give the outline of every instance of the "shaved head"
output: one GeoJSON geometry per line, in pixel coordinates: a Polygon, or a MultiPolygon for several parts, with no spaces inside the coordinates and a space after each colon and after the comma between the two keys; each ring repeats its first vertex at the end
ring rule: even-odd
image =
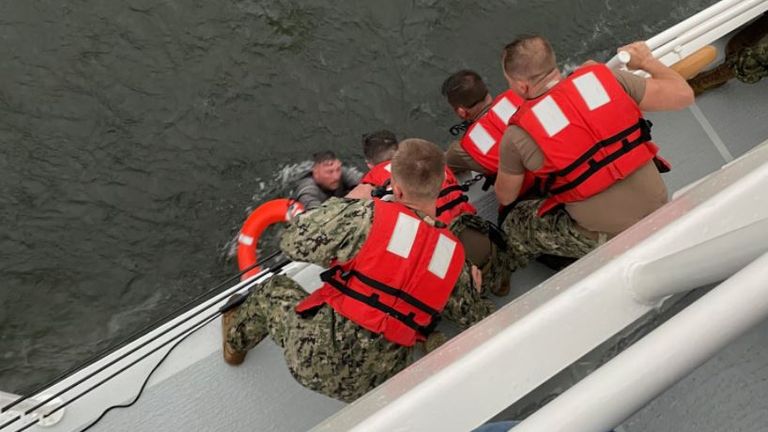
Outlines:
{"type": "Polygon", "coordinates": [[[542,78],[557,68],[555,55],[551,45],[545,38],[537,35],[521,35],[505,46],[502,55],[502,62],[505,73],[510,78],[535,82],[542,78]]]}

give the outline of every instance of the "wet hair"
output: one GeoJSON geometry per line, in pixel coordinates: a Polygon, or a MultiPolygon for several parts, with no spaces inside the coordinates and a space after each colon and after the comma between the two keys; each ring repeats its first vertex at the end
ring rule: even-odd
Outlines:
{"type": "Polygon", "coordinates": [[[398,149],[392,160],[391,171],[393,181],[400,185],[404,192],[414,199],[423,200],[432,200],[436,199],[440,191],[445,175],[445,156],[438,146],[426,140],[410,138],[400,142],[398,149]]]}
{"type": "Polygon", "coordinates": [[[454,108],[462,107],[467,108],[471,108],[484,100],[489,93],[487,87],[478,73],[471,70],[466,69],[453,73],[442,83],[441,92],[447,99],[450,105],[454,108]]]}
{"type": "Polygon", "coordinates": [[[502,59],[503,67],[507,75],[511,77],[525,80],[536,81],[542,78],[557,67],[555,54],[550,43],[544,37],[537,35],[529,35],[521,35],[505,46],[502,53],[502,59]]]}
{"type": "Polygon", "coordinates": [[[313,165],[315,166],[331,161],[338,160],[338,159],[334,152],[329,150],[325,150],[313,154],[312,157],[313,161],[313,165]]]}
{"type": "Polygon", "coordinates": [[[381,130],[365,134],[362,137],[363,152],[366,160],[370,163],[374,165],[391,159],[397,150],[398,144],[397,139],[394,133],[388,130],[381,130]]]}

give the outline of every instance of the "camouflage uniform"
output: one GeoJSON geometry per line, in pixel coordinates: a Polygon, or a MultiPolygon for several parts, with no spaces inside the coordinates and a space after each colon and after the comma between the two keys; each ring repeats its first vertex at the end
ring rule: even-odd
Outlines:
{"type": "Polygon", "coordinates": [[[521,201],[512,209],[502,225],[502,229],[506,235],[512,259],[511,270],[523,267],[532,259],[541,254],[578,258],[583,256],[606,240],[602,234],[596,239],[592,238],[579,228],[576,223],[564,209],[556,208],[542,217],[537,216],[537,211],[543,199],[521,201]]]}
{"type": "Polygon", "coordinates": [[[718,87],[734,77],[745,83],[752,84],[757,82],[768,75],[768,37],[766,30],[768,26],[768,15],[765,14],[737,32],[727,43],[725,53],[725,61],[717,67],[699,74],[688,81],[697,96],[706,90],[718,87]]]}
{"type": "Polygon", "coordinates": [[[737,54],[734,59],[729,60],[731,67],[736,78],[745,83],[753,84],[768,76],[768,36],[764,36],[752,46],[746,47],[737,54]]]}
{"type": "MultiPolygon", "coordinates": [[[[245,351],[253,347],[269,334],[283,349],[286,362],[291,373],[302,385],[331,397],[350,402],[366,393],[407,366],[411,360],[411,349],[388,342],[382,337],[366,330],[336,313],[325,304],[309,317],[301,317],[293,309],[307,294],[294,281],[284,276],[275,276],[254,291],[236,312],[226,340],[236,351],[245,351]]],[[[281,249],[291,259],[312,263],[327,267],[334,258],[343,263],[356,255],[368,236],[373,219],[373,201],[331,198],[318,208],[300,215],[286,229],[281,240],[281,249]]],[[[480,320],[492,312],[493,307],[472,285],[468,270],[462,272],[442,315],[465,328],[480,320]]]]}

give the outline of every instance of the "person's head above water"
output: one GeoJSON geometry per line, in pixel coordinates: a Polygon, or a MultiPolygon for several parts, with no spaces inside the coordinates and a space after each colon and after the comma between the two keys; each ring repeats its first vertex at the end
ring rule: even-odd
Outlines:
{"type": "Polygon", "coordinates": [[[445,176],[445,155],[438,146],[426,140],[411,138],[400,142],[397,151],[392,159],[391,174],[393,195],[395,200],[403,203],[413,208],[421,210],[434,217],[435,203],[445,176]]]}
{"type": "Polygon", "coordinates": [[[466,69],[453,73],[442,83],[441,92],[451,106],[458,117],[464,120],[470,120],[474,119],[491,103],[493,98],[484,82],[478,73],[471,70],[466,69]]]}
{"type": "Polygon", "coordinates": [[[385,161],[392,159],[398,147],[398,142],[394,133],[387,130],[381,130],[365,134],[362,137],[363,152],[367,163],[370,168],[385,161]]]}
{"type": "Polygon", "coordinates": [[[315,182],[322,188],[329,191],[334,191],[341,186],[342,172],[342,163],[332,151],[323,151],[313,154],[313,160],[312,175],[315,182]]]}
{"type": "Polygon", "coordinates": [[[550,44],[544,37],[536,35],[521,35],[505,46],[502,52],[502,68],[509,87],[523,98],[534,98],[545,92],[551,82],[555,82],[560,76],[554,51],[550,44]]]}

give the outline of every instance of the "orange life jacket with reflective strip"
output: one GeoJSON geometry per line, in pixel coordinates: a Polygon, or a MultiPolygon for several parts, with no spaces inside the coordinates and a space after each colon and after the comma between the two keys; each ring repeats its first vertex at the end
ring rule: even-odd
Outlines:
{"type": "Polygon", "coordinates": [[[658,151],[658,147],[650,141],[650,123],[644,119],[637,104],[624,90],[609,68],[604,65],[590,65],[579,69],[538,98],[526,101],[511,118],[509,123],[520,127],[530,134],[544,155],[544,162],[540,168],[532,173],[540,180],[541,191],[548,197],[539,209],[540,216],[561,203],[577,202],[598,194],[629,175],[653,159],[658,151]]]}
{"type": "Polygon", "coordinates": [[[357,255],[345,263],[333,262],[331,268],[320,275],[325,284],[297,305],[296,311],[303,314],[327,303],[336,312],[371,332],[382,335],[387,341],[404,346],[412,346],[418,341],[423,341],[436,325],[464,266],[464,251],[462,245],[449,230],[429,225],[407,207],[399,203],[374,200],[374,215],[370,233],[357,255]]]}
{"type": "MultiPolygon", "coordinates": [[[[445,172],[445,179],[442,185],[436,204],[437,207],[436,212],[437,219],[447,225],[455,218],[463,214],[476,214],[476,208],[468,202],[468,196],[464,194],[465,188],[460,184],[455,176],[450,169],[446,167],[445,172]]],[[[380,162],[361,178],[361,183],[369,184],[379,188],[385,188],[389,186],[391,175],[391,161],[380,162]]]]}
{"type": "Polygon", "coordinates": [[[460,142],[461,147],[480,165],[486,170],[486,174],[494,174],[498,171],[499,159],[499,143],[507,127],[508,121],[517,110],[525,101],[510,89],[495,98],[490,107],[484,114],[468,127],[460,142]]]}

